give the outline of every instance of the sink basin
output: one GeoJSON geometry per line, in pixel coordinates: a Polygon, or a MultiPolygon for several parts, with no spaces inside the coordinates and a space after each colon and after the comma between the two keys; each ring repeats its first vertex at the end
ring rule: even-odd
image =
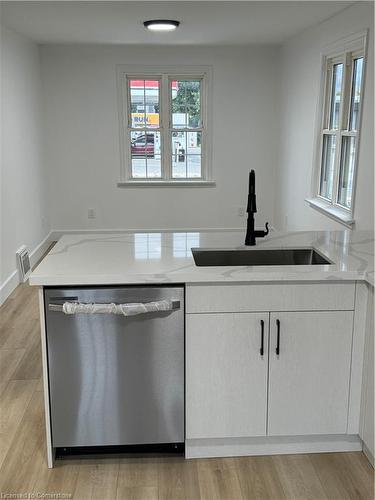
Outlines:
{"type": "Polygon", "coordinates": [[[331,264],[333,263],[313,248],[285,249],[243,249],[239,250],[231,249],[216,249],[192,248],[192,253],[196,266],[271,266],[294,265],[318,265],[331,264]]]}

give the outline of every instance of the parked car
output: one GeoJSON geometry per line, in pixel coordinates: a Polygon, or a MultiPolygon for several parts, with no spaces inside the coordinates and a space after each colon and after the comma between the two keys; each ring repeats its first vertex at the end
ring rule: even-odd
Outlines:
{"type": "Polygon", "coordinates": [[[154,157],[154,150],[155,148],[154,143],[155,139],[154,134],[143,134],[132,140],[131,145],[131,153],[132,157],[138,156],[143,157],[147,155],[149,157],[154,157]]]}

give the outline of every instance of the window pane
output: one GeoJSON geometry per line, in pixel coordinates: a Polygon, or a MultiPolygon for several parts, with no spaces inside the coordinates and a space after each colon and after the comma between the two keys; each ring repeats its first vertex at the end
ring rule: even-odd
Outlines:
{"type": "Polygon", "coordinates": [[[201,178],[201,132],[187,132],[187,176],[190,178],[201,178]]]}
{"type": "Polygon", "coordinates": [[[178,132],[174,131],[176,132],[172,132],[172,139],[171,144],[172,152],[172,178],[187,178],[186,161],[186,132],[178,132]]]}
{"type": "Polygon", "coordinates": [[[202,132],[182,132],[174,131],[172,134],[172,178],[201,178],[201,152],[202,132]]]}
{"type": "Polygon", "coordinates": [[[187,158],[187,176],[190,178],[201,178],[201,156],[199,155],[188,155],[187,158]]]}
{"type": "Polygon", "coordinates": [[[331,95],[331,105],[330,110],[329,129],[337,129],[339,125],[340,108],[342,97],[342,91],[343,63],[333,65],[333,70],[332,82],[331,95]]]}
{"type": "Polygon", "coordinates": [[[320,184],[320,195],[327,199],[332,200],[333,183],[334,171],[334,163],[336,148],[336,136],[332,135],[324,135],[323,139],[322,162],[320,184]]]}
{"type": "Polygon", "coordinates": [[[356,150],[356,137],[343,136],[342,139],[339,184],[338,203],[348,208],[351,208],[352,200],[352,194],[354,170],[354,165],[356,150]]]}
{"type": "Polygon", "coordinates": [[[197,128],[201,127],[201,80],[175,80],[170,82],[171,100],[172,124],[173,128],[197,128]]]}
{"type": "Polygon", "coordinates": [[[160,132],[150,131],[145,132],[131,131],[131,150],[132,172],[132,178],[161,178],[161,169],[160,132]]]}
{"type": "Polygon", "coordinates": [[[352,130],[358,130],[358,119],[361,97],[362,80],[363,68],[363,57],[354,60],[353,72],[352,89],[350,112],[349,129],[352,130]]]}
{"type": "Polygon", "coordinates": [[[159,92],[160,82],[156,80],[129,80],[129,87],[131,114],[131,127],[134,128],[142,127],[159,128],[159,110],[160,106],[159,99],[159,92]]]}

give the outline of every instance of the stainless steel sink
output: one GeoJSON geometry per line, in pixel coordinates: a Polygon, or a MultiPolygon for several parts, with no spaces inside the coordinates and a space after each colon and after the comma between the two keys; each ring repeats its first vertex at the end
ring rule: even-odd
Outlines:
{"type": "Polygon", "coordinates": [[[196,266],[271,266],[294,265],[321,265],[332,264],[332,262],[313,248],[283,249],[250,249],[252,250],[242,249],[238,250],[232,249],[216,249],[192,248],[192,253],[196,266]]]}

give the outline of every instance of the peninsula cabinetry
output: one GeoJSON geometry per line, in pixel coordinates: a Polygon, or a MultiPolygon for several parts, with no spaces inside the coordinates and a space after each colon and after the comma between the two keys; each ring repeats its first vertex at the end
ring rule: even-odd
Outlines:
{"type": "MultiPolygon", "coordinates": [[[[277,438],[345,435],[347,430],[350,383],[355,283],[342,283],[285,284],[193,285],[187,287],[186,350],[186,429],[187,445],[213,443],[224,445],[238,440],[263,438],[265,443],[277,438]]],[[[209,456],[209,451],[202,454],[209,456]]]]}

